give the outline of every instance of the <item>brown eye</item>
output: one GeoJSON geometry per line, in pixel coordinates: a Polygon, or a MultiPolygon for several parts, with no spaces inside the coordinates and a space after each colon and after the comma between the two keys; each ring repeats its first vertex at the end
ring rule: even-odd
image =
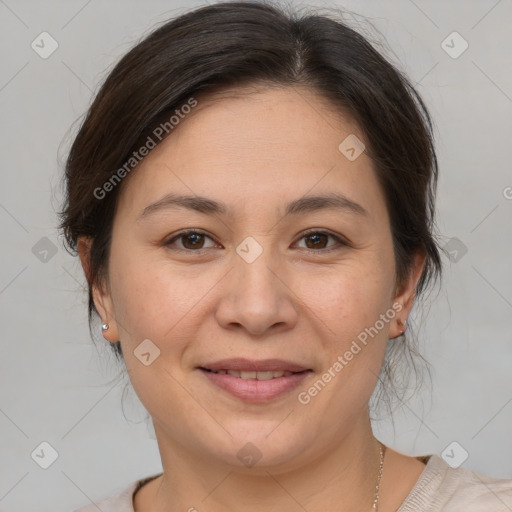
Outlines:
{"type": "Polygon", "coordinates": [[[200,249],[204,243],[204,235],[196,233],[189,234],[181,235],[180,240],[181,238],[183,246],[187,249],[200,249]]]}
{"type": "Polygon", "coordinates": [[[307,248],[312,249],[321,249],[325,248],[328,241],[329,236],[323,233],[315,233],[315,234],[304,236],[305,240],[309,240],[311,243],[306,242],[307,248]]]}
{"type": "Polygon", "coordinates": [[[349,243],[342,237],[326,231],[313,230],[306,233],[301,237],[300,241],[305,240],[305,246],[299,246],[307,251],[321,253],[329,252],[349,245],[349,243]],[[334,240],[334,243],[329,243],[329,239],[334,240]]]}
{"type": "Polygon", "coordinates": [[[203,249],[211,247],[215,245],[210,237],[203,233],[195,230],[188,231],[179,233],[164,244],[171,249],[186,251],[194,251],[198,252],[203,249]],[[208,246],[204,244],[209,240],[213,242],[208,246]]]}

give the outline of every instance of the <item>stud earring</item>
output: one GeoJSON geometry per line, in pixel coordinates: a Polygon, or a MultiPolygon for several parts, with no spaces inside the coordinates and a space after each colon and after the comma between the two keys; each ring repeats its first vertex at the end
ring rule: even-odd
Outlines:
{"type": "Polygon", "coordinates": [[[398,323],[401,328],[400,335],[403,335],[405,332],[407,328],[407,320],[404,321],[398,320],[398,323]]]}
{"type": "Polygon", "coordinates": [[[101,328],[102,332],[108,330],[109,328],[109,324],[107,323],[103,323],[101,326],[101,328]]]}

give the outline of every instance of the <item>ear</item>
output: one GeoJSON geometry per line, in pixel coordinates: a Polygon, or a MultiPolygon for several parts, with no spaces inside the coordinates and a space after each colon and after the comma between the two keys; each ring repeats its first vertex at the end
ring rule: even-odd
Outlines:
{"type": "Polygon", "coordinates": [[[116,325],[113,303],[108,284],[104,279],[96,279],[95,282],[91,282],[92,278],[90,260],[90,251],[92,244],[93,238],[83,236],[78,238],[77,244],[77,248],[81,263],[83,269],[90,289],[92,293],[94,304],[101,318],[102,324],[107,323],[109,327],[101,332],[104,338],[111,342],[117,342],[119,339],[117,324],[116,325]]]}
{"type": "Polygon", "coordinates": [[[405,332],[407,319],[412,309],[416,293],[416,288],[424,268],[426,256],[424,252],[418,252],[414,254],[408,277],[397,290],[393,303],[401,307],[395,306],[397,313],[394,322],[390,329],[390,338],[396,338],[405,332]]]}

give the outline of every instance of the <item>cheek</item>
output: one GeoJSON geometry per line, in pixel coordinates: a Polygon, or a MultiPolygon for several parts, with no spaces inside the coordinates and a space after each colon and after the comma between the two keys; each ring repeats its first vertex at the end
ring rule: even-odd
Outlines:
{"type": "Polygon", "coordinates": [[[181,379],[179,368],[181,358],[194,333],[186,332],[187,312],[192,311],[201,290],[190,286],[190,279],[182,277],[179,272],[171,271],[165,262],[156,263],[137,251],[116,251],[112,248],[110,280],[116,319],[125,362],[131,383],[137,395],[153,418],[158,418],[167,405],[170,410],[188,411],[188,402],[186,394],[178,383],[181,379]],[[140,359],[145,352],[149,352],[149,365],[140,359]],[[144,352],[138,347],[145,347],[144,352]],[[171,339],[172,343],[164,342],[171,339]]]}
{"type": "MultiPolygon", "coordinates": [[[[389,270],[375,261],[369,268],[355,263],[350,268],[338,269],[328,281],[329,285],[320,288],[312,297],[311,293],[306,303],[314,312],[321,330],[316,340],[318,353],[322,353],[323,367],[312,387],[303,389],[302,400],[311,400],[311,406],[304,409],[306,416],[320,410],[329,410],[333,414],[347,415],[358,412],[368,401],[376,386],[386,348],[390,320],[384,321],[380,320],[382,313],[391,312],[390,298],[393,281],[385,270],[389,270]]],[[[335,425],[327,421],[324,428],[332,430],[333,435],[340,425],[335,425]]],[[[311,289],[312,281],[307,281],[302,284],[304,290],[311,289]]]]}
{"type": "Polygon", "coordinates": [[[386,262],[372,258],[365,261],[361,258],[334,269],[327,276],[311,275],[301,279],[301,297],[315,312],[335,334],[339,334],[343,339],[347,336],[353,336],[366,327],[374,324],[379,315],[389,309],[393,281],[390,269],[386,262]]]}
{"type": "Polygon", "coordinates": [[[119,322],[121,341],[131,345],[136,345],[147,338],[160,343],[166,339],[173,339],[173,347],[179,348],[179,338],[192,317],[191,313],[197,316],[202,303],[207,300],[208,292],[222,276],[215,271],[206,271],[191,267],[176,267],[162,254],[155,256],[154,249],[149,254],[143,250],[127,250],[123,247],[119,249],[112,247],[110,280],[116,318],[119,322]]]}

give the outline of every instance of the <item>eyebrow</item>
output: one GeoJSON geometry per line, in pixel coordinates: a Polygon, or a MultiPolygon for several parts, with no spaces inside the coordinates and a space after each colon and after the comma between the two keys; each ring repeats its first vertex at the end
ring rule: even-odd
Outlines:
{"type": "MultiPolygon", "coordinates": [[[[230,211],[225,203],[216,201],[212,199],[200,196],[176,195],[171,193],[166,195],[157,201],[145,207],[138,219],[139,220],[147,217],[152,214],[163,210],[183,208],[212,216],[217,215],[227,215],[230,211]]],[[[287,204],[284,215],[295,215],[328,209],[338,209],[348,213],[355,214],[362,216],[368,216],[367,210],[362,206],[339,193],[329,193],[322,195],[318,195],[304,196],[287,204]]]]}

